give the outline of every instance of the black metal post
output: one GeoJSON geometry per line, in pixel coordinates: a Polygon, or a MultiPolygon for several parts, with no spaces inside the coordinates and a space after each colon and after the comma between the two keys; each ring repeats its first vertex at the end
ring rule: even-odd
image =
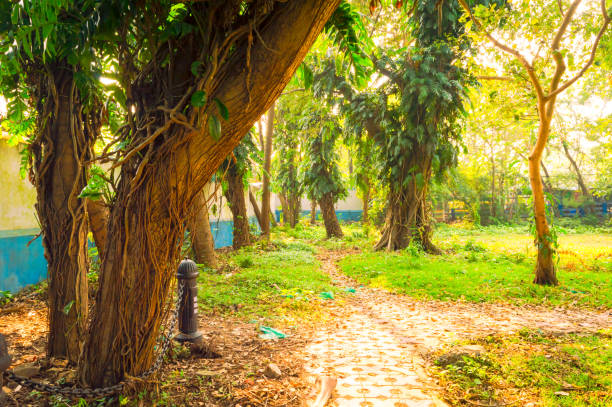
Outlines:
{"type": "Polygon", "coordinates": [[[183,287],[183,298],[180,302],[179,313],[178,317],[179,333],[175,338],[178,342],[194,342],[202,336],[202,332],[198,330],[197,280],[198,275],[198,271],[196,263],[189,259],[184,259],[180,264],[178,268],[177,274],[179,293],[181,293],[181,287],[183,287]]]}
{"type": "Polygon", "coordinates": [[[11,357],[8,352],[8,348],[4,336],[0,333],[0,406],[3,403],[6,396],[3,393],[2,387],[3,383],[3,374],[6,369],[11,365],[11,357]]]}

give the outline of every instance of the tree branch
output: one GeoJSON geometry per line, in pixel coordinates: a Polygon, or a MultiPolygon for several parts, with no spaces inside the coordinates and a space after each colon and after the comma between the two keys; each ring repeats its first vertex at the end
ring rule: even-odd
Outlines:
{"type": "Polygon", "coordinates": [[[545,115],[549,118],[552,117],[556,95],[551,95],[558,87],[562,76],[566,69],[565,59],[559,50],[561,41],[573,17],[577,8],[581,2],[581,0],[574,0],[570,5],[554,38],[551,44],[551,49],[556,66],[550,86],[549,93],[546,97],[545,115]]]}
{"type": "Polygon", "coordinates": [[[604,20],[603,24],[599,31],[592,48],[589,59],[581,70],[573,77],[562,85],[556,89],[552,91],[547,95],[547,99],[554,97],[565,90],[579,79],[588,69],[594,61],[596,52],[600,41],[608,26],[610,22],[610,18],[606,11],[605,0],[601,0],[601,9],[604,20]]]}
{"type": "Polygon", "coordinates": [[[487,38],[497,47],[503,51],[516,57],[519,62],[525,67],[531,82],[536,90],[536,94],[539,100],[544,100],[545,98],[544,92],[539,81],[536,76],[533,67],[520,52],[502,43],[496,39],[488,32],[484,28],[478,19],[473,14],[466,0],[458,0],[461,5],[468,14],[477,28],[484,33],[487,38]]]}
{"type": "Polygon", "coordinates": [[[402,88],[403,84],[401,80],[395,73],[379,64],[379,59],[374,55],[366,55],[373,63],[374,66],[377,71],[388,78],[402,88]]]}
{"type": "Polygon", "coordinates": [[[477,76],[477,79],[482,80],[489,80],[508,81],[513,81],[514,79],[515,78],[504,76],[477,76]]]}

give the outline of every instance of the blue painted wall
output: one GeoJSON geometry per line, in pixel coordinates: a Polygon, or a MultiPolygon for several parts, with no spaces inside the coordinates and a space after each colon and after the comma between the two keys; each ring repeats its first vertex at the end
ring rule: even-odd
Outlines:
{"type": "Polygon", "coordinates": [[[44,250],[42,244],[42,238],[39,237],[28,246],[27,245],[38,232],[37,230],[17,230],[15,231],[0,231],[0,290],[15,292],[27,285],[38,283],[47,278],[47,265],[44,255],[44,250]]]}
{"type": "MultiPolygon", "coordinates": [[[[233,242],[233,221],[229,220],[217,220],[211,219],[211,228],[213,236],[214,241],[214,245],[216,249],[225,247],[232,246],[233,242]]],[[[249,217],[249,222],[251,226],[251,231],[255,234],[260,234],[260,229],[256,217],[249,217]]]]}

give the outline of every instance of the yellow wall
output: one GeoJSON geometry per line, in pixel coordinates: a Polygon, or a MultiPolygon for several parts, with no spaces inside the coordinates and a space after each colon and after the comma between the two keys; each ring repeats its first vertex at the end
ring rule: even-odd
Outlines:
{"type": "Polygon", "coordinates": [[[36,197],[35,190],[27,179],[21,179],[19,175],[20,161],[20,157],[17,147],[12,147],[7,144],[5,140],[0,139],[0,230],[30,229],[39,227],[38,223],[36,219],[34,205],[36,197]]]}

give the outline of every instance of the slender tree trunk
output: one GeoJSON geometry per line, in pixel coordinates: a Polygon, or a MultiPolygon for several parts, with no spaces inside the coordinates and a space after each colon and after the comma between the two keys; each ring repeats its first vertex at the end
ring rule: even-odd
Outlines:
{"type": "Polygon", "coordinates": [[[276,227],[277,226],[276,217],[275,213],[274,213],[271,208],[269,212],[270,216],[269,219],[272,227],[276,227]]]}
{"type": "Polygon", "coordinates": [[[298,223],[301,209],[300,204],[300,197],[292,194],[281,193],[278,195],[281,202],[284,222],[290,225],[293,229],[298,223]]]}
{"type": "MultiPolygon", "coordinates": [[[[503,157],[501,159],[501,167],[500,165],[501,170],[499,176],[499,189],[500,203],[500,207],[502,214],[500,215],[503,219],[507,219],[506,213],[505,180],[505,161],[503,157]]],[[[507,149],[506,152],[507,154],[507,149]]]]}
{"type": "Polygon", "coordinates": [[[534,283],[544,285],[557,285],[558,281],[556,275],[553,258],[554,250],[551,243],[551,239],[550,230],[547,222],[545,205],[544,188],[540,171],[542,153],[549,135],[550,127],[550,120],[545,115],[546,107],[543,103],[539,106],[540,110],[540,124],[537,141],[529,157],[529,173],[533,196],[535,222],[537,238],[536,242],[538,251],[534,283]]]}
{"type": "Polygon", "coordinates": [[[578,184],[582,194],[586,197],[590,197],[590,193],[584,181],[584,179],[578,166],[576,162],[571,155],[568,148],[567,143],[563,139],[562,144],[566,156],[570,162],[573,169],[576,174],[578,184]]]}
{"type": "Polygon", "coordinates": [[[315,199],[311,200],[310,219],[310,223],[311,225],[315,225],[316,223],[316,212],[317,204],[315,199]]]}
{"type": "Polygon", "coordinates": [[[227,200],[233,215],[233,248],[238,249],[251,244],[251,239],[248,216],[245,197],[243,180],[244,174],[239,171],[234,162],[226,174],[228,186],[224,194],[227,200]]]}
{"type": "Polygon", "coordinates": [[[205,188],[202,192],[198,193],[194,199],[191,217],[188,226],[190,232],[192,248],[195,258],[196,263],[205,265],[213,269],[217,267],[218,263],[214,248],[214,242],[209,217],[207,202],[207,198],[204,191],[209,188],[205,188]]]}
{"type": "Polygon", "coordinates": [[[496,177],[495,170],[495,162],[493,154],[492,153],[490,158],[491,166],[491,194],[490,211],[491,217],[495,218],[496,216],[496,203],[497,199],[496,195],[495,186],[496,177]]]}
{"type": "Polygon", "coordinates": [[[274,123],[275,108],[275,104],[273,103],[267,114],[265,141],[264,156],[263,178],[262,187],[262,204],[261,208],[263,225],[262,226],[262,234],[269,237],[270,231],[270,215],[271,211],[270,204],[270,174],[272,151],[274,123]]]}
{"type": "Polygon", "coordinates": [[[255,196],[252,192],[250,187],[248,188],[249,200],[252,206],[260,227],[261,230],[262,228],[263,222],[261,212],[259,208],[258,203],[255,196]]]}
{"type": "MultiPolygon", "coordinates": [[[[139,154],[133,155],[121,164],[121,175],[109,223],[107,253],[103,262],[100,284],[79,371],[81,381],[92,386],[116,383],[127,375],[136,376],[150,368],[155,357],[154,350],[164,315],[167,315],[172,283],[176,273],[184,231],[184,222],[194,198],[255,122],[281,93],[338,4],[340,0],[305,0],[276,5],[258,32],[261,40],[250,44],[245,40],[237,44],[228,61],[224,63],[208,94],[224,102],[230,113],[223,125],[223,136],[215,142],[205,127],[195,133],[180,124],[170,124],[157,144],[151,144],[139,154]],[[258,70],[252,73],[244,67],[247,60],[258,70]]],[[[173,69],[159,79],[171,78],[172,106],[182,100],[193,78],[190,67],[201,51],[201,43],[187,35],[181,38],[181,55],[163,69],[173,69]]],[[[155,119],[154,128],[164,129],[168,124],[163,114],[159,112],[157,99],[153,99],[150,104],[136,110],[139,122],[148,123],[151,118],[155,119]]],[[[209,114],[218,114],[214,102],[203,112],[187,111],[204,124],[209,114]]],[[[147,131],[138,129],[132,138],[134,144],[148,138],[147,131]]],[[[140,104],[150,103],[139,99],[140,104]]]]}
{"type": "Polygon", "coordinates": [[[290,223],[291,227],[295,227],[299,222],[301,211],[301,196],[294,194],[289,194],[288,198],[288,202],[290,209],[291,215],[291,219],[290,223]]]}
{"type": "Polygon", "coordinates": [[[335,211],[334,205],[334,201],[333,197],[331,193],[326,193],[318,202],[320,207],[328,239],[329,238],[334,237],[341,238],[343,237],[343,233],[337,218],[335,211]]]}
{"type": "Polygon", "coordinates": [[[41,121],[39,127],[40,135],[31,147],[34,158],[32,170],[32,179],[37,191],[36,209],[41,225],[45,255],[48,265],[48,280],[49,330],[47,353],[49,357],[66,357],[72,364],[78,361],[85,332],[88,310],[88,296],[87,277],[88,263],[87,240],[88,228],[86,215],[85,200],[78,197],[87,182],[87,169],[84,163],[91,158],[91,147],[99,128],[83,115],[71,68],[61,65],[51,70],[51,79],[39,91],[48,93],[39,116],[41,121]],[[54,89],[45,89],[50,85],[54,89]]]}
{"type": "Polygon", "coordinates": [[[282,192],[278,194],[279,201],[280,200],[283,218],[282,219],[282,224],[284,225],[288,223],[287,213],[288,209],[288,203],[285,195],[282,192]]]}
{"type": "Polygon", "coordinates": [[[100,260],[102,259],[105,252],[107,234],[108,220],[110,213],[108,206],[100,199],[96,200],[86,199],[87,210],[89,223],[89,229],[91,230],[100,260]]]}
{"type": "Polygon", "coordinates": [[[369,210],[370,190],[370,188],[371,190],[369,178],[366,177],[365,182],[365,190],[363,191],[363,195],[362,200],[363,204],[362,209],[363,207],[362,214],[362,224],[365,224],[364,225],[369,223],[369,210]]]}

